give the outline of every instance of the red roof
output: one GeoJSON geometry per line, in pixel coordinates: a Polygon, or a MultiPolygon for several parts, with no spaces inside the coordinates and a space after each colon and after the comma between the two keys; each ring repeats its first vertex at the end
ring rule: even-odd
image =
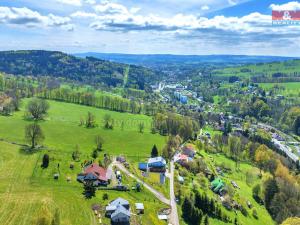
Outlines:
{"type": "Polygon", "coordinates": [[[84,173],[87,174],[91,173],[95,175],[99,180],[106,181],[108,180],[106,174],[107,174],[107,170],[95,163],[92,164],[86,167],[84,173]]]}
{"type": "Polygon", "coordinates": [[[184,155],[185,154],[180,154],[179,156],[180,160],[188,160],[188,156],[184,155]]]}

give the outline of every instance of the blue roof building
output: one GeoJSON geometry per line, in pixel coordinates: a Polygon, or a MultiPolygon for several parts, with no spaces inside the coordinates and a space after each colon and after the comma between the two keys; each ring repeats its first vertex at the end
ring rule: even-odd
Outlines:
{"type": "Polygon", "coordinates": [[[156,157],[154,158],[150,158],[148,161],[148,167],[153,168],[162,168],[163,166],[163,169],[166,165],[166,162],[164,158],[162,157],[156,157]]]}
{"type": "Polygon", "coordinates": [[[180,98],[180,102],[183,104],[187,104],[188,100],[188,97],[184,95],[181,95],[180,98]]]}

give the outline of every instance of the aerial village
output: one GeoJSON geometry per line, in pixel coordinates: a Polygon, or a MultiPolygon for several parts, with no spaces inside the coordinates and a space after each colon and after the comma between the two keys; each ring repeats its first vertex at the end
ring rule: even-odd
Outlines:
{"type": "MultiPolygon", "coordinates": [[[[103,199],[107,199],[110,191],[118,191],[127,193],[129,192],[133,193],[142,192],[145,188],[152,192],[159,201],[166,203],[167,207],[156,212],[159,220],[168,222],[170,224],[176,224],[176,221],[172,221],[173,211],[180,198],[178,194],[170,193],[170,197],[174,196],[174,205],[172,205],[172,200],[166,198],[160,186],[164,189],[168,189],[170,184],[170,190],[174,191],[174,186],[187,184],[191,182],[184,180],[187,178],[180,172],[182,168],[190,169],[189,167],[194,160],[197,164],[201,160],[202,156],[197,150],[196,146],[189,143],[185,143],[180,146],[175,153],[170,165],[163,157],[157,155],[135,165],[127,161],[125,156],[119,156],[111,160],[109,165],[105,167],[98,164],[92,161],[87,162],[82,166],[82,170],[77,176],[77,181],[83,184],[86,195],[91,195],[97,191],[104,191],[103,199]],[[124,180],[125,176],[132,177],[135,181],[134,185],[129,186],[127,182],[124,180]],[[152,176],[158,176],[158,183],[151,183],[148,178],[152,176]],[[173,183],[166,182],[167,178],[172,179],[173,176],[173,183]],[[175,171],[170,168],[174,163],[175,171]]],[[[124,197],[117,197],[110,201],[104,206],[99,203],[91,206],[96,218],[100,224],[104,224],[109,220],[111,224],[139,224],[136,219],[142,217],[149,208],[147,207],[148,201],[131,203],[124,197]]],[[[236,189],[240,189],[239,185],[233,180],[224,180],[223,178],[226,168],[216,167],[215,171],[210,168],[206,164],[202,171],[210,182],[210,187],[224,207],[230,209],[234,208],[238,209],[240,207],[238,203],[231,199],[227,192],[226,185],[230,185],[236,189]]],[[[205,133],[199,138],[210,138],[209,133],[205,133]]],[[[248,207],[251,208],[251,202],[247,201],[248,207]]]]}

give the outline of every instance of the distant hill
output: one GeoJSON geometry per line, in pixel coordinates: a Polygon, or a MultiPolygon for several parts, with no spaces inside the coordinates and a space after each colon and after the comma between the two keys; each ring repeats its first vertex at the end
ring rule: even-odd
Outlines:
{"type": "Polygon", "coordinates": [[[262,63],[280,61],[284,61],[289,60],[294,58],[287,57],[273,56],[258,56],[236,55],[179,55],[157,54],[124,54],[104,53],[86,52],[88,53],[83,53],[73,54],[79,57],[85,57],[89,56],[105,60],[116,62],[132,64],[141,65],[150,67],[154,67],[165,64],[189,64],[193,65],[206,64],[210,63],[213,64],[228,64],[232,65],[239,64],[258,63],[262,63]]]}
{"type": "Polygon", "coordinates": [[[92,57],[80,58],[60,52],[54,51],[32,50],[27,50],[25,51],[0,51],[0,72],[4,72],[9,74],[20,75],[43,76],[61,77],[73,80],[89,83],[94,83],[96,82],[103,83],[109,86],[114,86],[123,85],[134,88],[140,89],[144,89],[146,84],[159,78],[159,74],[147,68],[139,66],[129,65],[97,59],[92,57]]]}
{"type": "Polygon", "coordinates": [[[262,63],[250,64],[241,66],[222,68],[224,69],[217,69],[211,72],[212,76],[227,78],[231,77],[246,78],[251,78],[252,81],[260,83],[261,82],[265,83],[266,82],[300,82],[300,59],[294,59],[292,60],[278,62],[262,63]]]}

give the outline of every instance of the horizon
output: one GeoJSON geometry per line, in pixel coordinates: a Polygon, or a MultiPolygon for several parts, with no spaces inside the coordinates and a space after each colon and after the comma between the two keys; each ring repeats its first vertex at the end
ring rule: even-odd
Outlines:
{"type": "Polygon", "coordinates": [[[283,0],[278,1],[242,0],[215,0],[211,1],[205,0],[193,1],[155,0],[150,2],[145,0],[138,1],[128,0],[123,1],[115,0],[52,0],[40,3],[34,0],[21,0],[17,2],[5,1],[0,2],[0,28],[2,32],[0,36],[0,50],[17,50],[27,48],[59,51],[66,52],[70,54],[92,52],[113,54],[174,55],[236,55],[261,56],[299,57],[300,47],[299,41],[300,31],[300,26],[272,26],[272,10],[300,10],[300,2],[283,0]]]}
{"type": "Polygon", "coordinates": [[[61,52],[69,55],[73,55],[77,57],[77,55],[84,54],[99,54],[118,55],[126,55],[135,56],[139,55],[150,56],[155,56],[159,55],[164,56],[197,56],[195,57],[204,56],[236,56],[255,57],[278,57],[296,59],[300,59],[300,55],[298,56],[277,55],[266,55],[260,54],[262,55],[258,55],[232,54],[182,54],[162,53],[130,53],[110,52],[100,52],[92,51],[74,52],[70,52],[58,50],[54,50],[36,49],[12,49],[8,50],[0,50],[0,52],[13,51],[42,51],[57,52],[61,52]]]}

